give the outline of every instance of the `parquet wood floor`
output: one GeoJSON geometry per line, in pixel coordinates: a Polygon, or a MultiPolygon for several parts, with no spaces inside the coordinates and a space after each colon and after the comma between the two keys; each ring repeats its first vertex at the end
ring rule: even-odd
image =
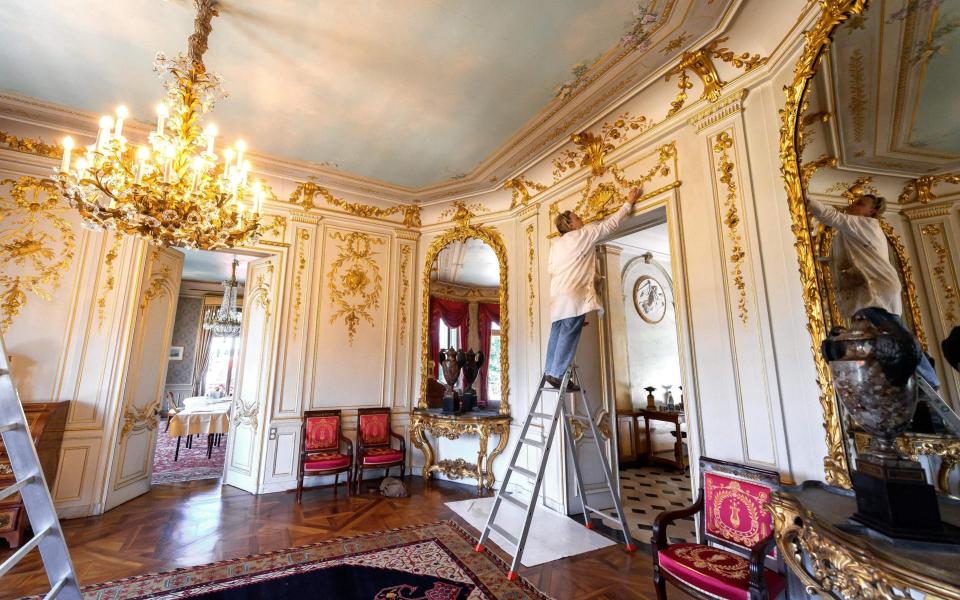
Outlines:
{"type": "MultiPolygon", "coordinates": [[[[209,479],[154,487],[152,491],[101,516],[64,521],[64,530],[81,583],[87,584],[276,550],[325,540],[443,519],[454,519],[471,529],[443,503],[474,497],[474,487],[446,482],[426,483],[418,477],[407,479],[411,497],[395,499],[378,496],[372,481],[360,496],[348,497],[342,485],[336,497],[330,487],[305,490],[302,508],[295,503],[293,492],[255,496],[209,479]]],[[[532,568],[521,568],[521,574],[545,592],[559,599],[624,600],[655,598],[651,577],[651,560],[647,550],[627,555],[620,546],[614,546],[532,568]]],[[[36,551],[0,582],[0,600],[47,592],[48,584],[36,551]]],[[[669,590],[671,598],[687,598],[676,589],[669,590]]],[[[11,552],[5,549],[0,550],[0,562],[11,552]]]]}

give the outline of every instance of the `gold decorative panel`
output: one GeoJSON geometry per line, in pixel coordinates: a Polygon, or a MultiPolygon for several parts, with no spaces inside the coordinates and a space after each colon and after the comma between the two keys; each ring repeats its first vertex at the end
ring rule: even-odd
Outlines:
{"type": "Polygon", "coordinates": [[[737,314],[744,325],[748,322],[748,312],[746,292],[746,284],[743,271],[746,252],[740,229],[741,223],[738,206],[738,188],[735,172],[735,165],[729,151],[733,146],[733,140],[730,131],[722,131],[713,138],[712,146],[719,185],[723,186],[722,194],[724,198],[721,218],[728,243],[726,250],[729,274],[737,294],[737,314]]]}
{"type": "Polygon", "coordinates": [[[40,140],[24,137],[18,137],[0,130],[0,145],[12,150],[19,152],[58,159],[62,158],[63,152],[63,147],[58,144],[48,144],[40,140]]]}
{"type": "Polygon", "coordinates": [[[307,266],[307,259],[306,255],[307,243],[310,239],[310,232],[304,229],[300,229],[297,233],[294,284],[293,319],[293,330],[296,334],[300,319],[300,315],[303,303],[303,282],[304,272],[307,266]]]}
{"type": "Polygon", "coordinates": [[[384,208],[357,203],[351,203],[336,197],[326,188],[313,182],[300,182],[288,198],[290,202],[307,210],[318,207],[315,201],[317,195],[321,197],[329,204],[335,206],[347,213],[355,216],[385,220],[390,216],[399,214],[403,216],[402,224],[409,228],[416,228],[421,226],[420,207],[414,204],[400,205],[384,208]]]}
{"type": "Polygon", "coordinates": [[[332,239],[343,242],[337,248],[337,258],[331,263],[327,276],[327,281],[331,304],[336,308],[329,320],[331,324],[342,317],[347,330],[349,342],[352,344],[361,320],[374,324],[370,311],[379,307],[383,283],[383,279],[375,257],[379,254],[374,251],[374,246],[385,244],[383,239],[361,232],[344,233],[336,231],[330,234],[332,239]]]}
{"type": "Polygon", "coordinates": [[[534,315],[536,303],[535,283],[534,279],[535,257],[535,226],[531,223],[526,226],[527,254],[528,261],[527,268],[528,300],[528,328],[530,339],[533,340],[534,330],[534,315]]]}
{"type": "Polygon", "coordinates": [[[400,249],[400,293],[398,301],[398,338],[399,344],[402,348],[406,337],[408,325],[408,306],[410,291],[410,267],[412,250],[412,246],[408,245],[402,245],[400,249]]]}
{"type": "Polygon", "coordinates": [[[506,180],[503,185],[503,189],[511,191],[511,202],[510,209],[520,206],[526,206],[532,197],[548,188],[548,186],[530,180],[523,176],[519,176],[514,178],[506,180]]]}
{"type": "Polygon", "coordinates": [[[66,218],[71,209],[61,201],[55,182],[23,175],[18,179],[0,179],[0,189],[7,188],[8,195],[0,195],[0,221],[4,225],[0,235],[0,320],[0,332],[5,331],[28,302],[28,294],[50,302],[73,258],[76,242],[73,226],[66,218]]]}
{"type": "Polygon", "coordinates": [[[921,234],[925,245],[929,246],[936,261],[932,266],[932,274],[940,288],[944,321],[950,327],[959,323],[958,318],[958,312],[960,312],[960,300],[958,300],[957,281],[956,273],[951,260],[943,225],[939,223],[932,223],[921,227],[921,234]]]}

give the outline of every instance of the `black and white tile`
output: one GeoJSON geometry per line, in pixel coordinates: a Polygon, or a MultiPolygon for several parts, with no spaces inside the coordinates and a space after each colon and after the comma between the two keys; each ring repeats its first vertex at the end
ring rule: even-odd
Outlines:
{"type": "MultiPolygon", "coordinates": [[[[632,537],[645,543],[649,543],[655,518],[662,512],[690,505],[694,501],[688,470],[682,472],[655,466],[632,467],[620,469],[621,501],[632,537]]],[[[671,542],[696,542],[694,517],[679,519],[670,526],[667,532],[671,542]]]]}

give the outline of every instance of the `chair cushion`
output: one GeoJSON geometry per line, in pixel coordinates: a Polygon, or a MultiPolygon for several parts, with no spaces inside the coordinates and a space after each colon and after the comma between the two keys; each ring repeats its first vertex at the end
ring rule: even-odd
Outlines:
{"type": "MultiPolygon", "coordinates": [[[[714,598],[733,599],[745,599],[749,597],[749,560],[735,554],[718,548],[692,543],[672,544],[659,552],[658,557],[660,568],[679,580],[701,592],[714,598]]],[[[785,588],[785,577],[765,567],[765,579],[769,598],[775,598],[785,588]]]]}
{"type": "Polygon", "coordinates": [[[313,417],[306,418],[306,434],[305,447],[307,451],[316,450],[335,450],[339,449],[340,423],[340,419],[339,415],[329,415],[331,416],[313,417]]]}
{"type": "Polygon", "coordinates": [[[372,414],[361,414],[359,417],[359,434],[362,444],[367,445],[389,444],[389,413],[374,413],[372,414]]]}
{"type": "Polygon", "coordinates": [[[765,506],[771,496],[771,489],[766,485],[744,481],[718,473],[708,472],[704,474],[704,496],[705,526],[706,534],[749,549],[772,533],[772,516],[765,506]]]}
{"type": "Polygon", "coordinates": [[[364,450],[363,459],[363,464],[368,465],[402,462],[404,458],[403,453],[395,449],[386,447],[384,448],[368,448],[364,450]]]}
{"type": "Polygon", "coordinates": [[[340,453],[328,452],[318,453],[308,454],[304,463],[304,471],[327,470],[349,467],[350,463],[349,456],[340,453]]]}

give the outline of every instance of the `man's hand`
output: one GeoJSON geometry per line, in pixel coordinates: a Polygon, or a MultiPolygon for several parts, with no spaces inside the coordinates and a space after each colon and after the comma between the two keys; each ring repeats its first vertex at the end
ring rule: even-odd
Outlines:
{"type": "Polygon", "coordinates": [[[626,202],[630,204],[631,206],[636,204],[642,192],[642,187],[639,188],[635,187],[630,190],[627,197],[626,202]]]}

